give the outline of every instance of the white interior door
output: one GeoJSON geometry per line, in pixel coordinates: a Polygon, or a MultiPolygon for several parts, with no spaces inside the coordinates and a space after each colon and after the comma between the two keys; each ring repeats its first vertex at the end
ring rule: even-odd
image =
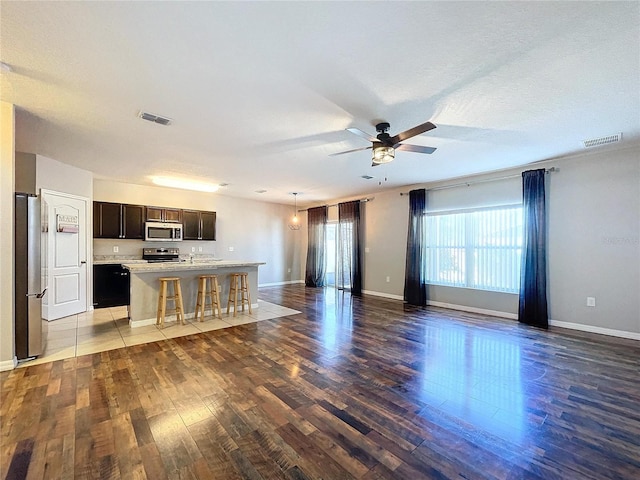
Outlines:
{"type": "Polygon", "coordinates": [[[45,274],[47,290],[42,308],[44,319],[51,320],[87,311],[87,241],[86,236],[87,222],[86,218],[88,199],[50,191],[42,191],[43,216],[47,226],[43,241],[46,246],[42,263],[46,269],[45,274]]]}

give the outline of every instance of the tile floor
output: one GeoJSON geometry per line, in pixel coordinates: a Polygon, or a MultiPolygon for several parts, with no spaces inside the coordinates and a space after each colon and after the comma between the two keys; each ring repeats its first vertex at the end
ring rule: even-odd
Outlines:
{"type": "Polygon", "coordinates": [[[268,302],[258,300],[258,308],[254,308],[252,315],[247,311],[238,313],[236,318],[223,312],[222,319],[206,317],[204,322],[195,322],[193,318],[185,319],[186,325],[179,325],[173,320],[167,320],[163,329],[153,325],[131,328],[127,316],[126,307],[118,307],[99,309],[48,322],[47,344],[44,354],[33,360],[23,362],[18,366],[27,366],[120,348],[128,346],[157,341],[271,319],[301,313],[298,311],[268,302]]]}

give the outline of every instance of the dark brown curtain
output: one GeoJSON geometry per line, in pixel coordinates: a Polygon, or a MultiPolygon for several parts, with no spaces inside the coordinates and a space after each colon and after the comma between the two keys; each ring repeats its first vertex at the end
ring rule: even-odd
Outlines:
{"type": "Polygon", "coordinates": [[[426,259],[425,247],[423,238],[426,206],[426,189],[410,190],[409,199],[409,218],[407,242],[406,265],[405,274],[404,301],[411,305],[422,306],[426,306],[427,299],[424,272],[424,263],[426,259]]]}
{"type": "Polygon", "coordinates": [[[547,294],[546,275],[546,215],[545,192],[545,169],[526,171],[522,173],[523,183],[523,221],[524,225],[523,250],[521,265],[521,275],[518,320],[523,323],[543,328],[548,328],[547,294]]]}
{"type": "Polygon", "coordinates": [[[336,263],[336,288],[350,291],[352,295],[361,295],[362,291],[362,242],[360,212],[360,200],[338,204],[338,213],[339,217],[338,226],[338,249],[336,263]]]}
{"type": "Polygon", "coordinates": [[[327,212],[327,206],[309,208],[307,212],[308,220],[308,247],[306,263],[305,285],[309,287],[323,287],[325,283],[326,260],[325,255],[327,212]]]}

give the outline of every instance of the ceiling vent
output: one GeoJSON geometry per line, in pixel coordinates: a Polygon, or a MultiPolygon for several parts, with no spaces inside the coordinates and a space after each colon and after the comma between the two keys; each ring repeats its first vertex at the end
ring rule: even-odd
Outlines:
{"type": "Polygon", "coordinates": [[[172,120],[168,118],[157,115],[151,113],[140,111],[138,115],[141,118],[148,121],[163,125],[170,125],[172,120]]]}
{"type": "Polygon", "coordinates": [[[604,145],[621,141],[622,137],[622,133],[618,133],[616,134],[607,136],[588,140],[584,140],[583,143],[584,148],[589,148],[596,147],[604,145]]]}
{"type": "Polygon", "coordinates": [[[361,178],[368,180],[372,179],[375,177],[367,175],[362,175],[361,178]]]}

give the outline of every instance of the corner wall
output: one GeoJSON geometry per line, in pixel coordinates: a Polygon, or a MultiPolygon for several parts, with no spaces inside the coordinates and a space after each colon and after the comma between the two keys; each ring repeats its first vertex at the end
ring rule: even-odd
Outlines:
{"type": "Polygon", "coordinates": [[[14,246],[14,200],[15,178],[15,136],[14,105],[4,102],[0,102],[0,225],[2,225],[2,235],[0,235],[0,371],[14,368],[15,364],[14,341],[14,322],[15,310],[14,299],[15,293],[14,246]]]}

